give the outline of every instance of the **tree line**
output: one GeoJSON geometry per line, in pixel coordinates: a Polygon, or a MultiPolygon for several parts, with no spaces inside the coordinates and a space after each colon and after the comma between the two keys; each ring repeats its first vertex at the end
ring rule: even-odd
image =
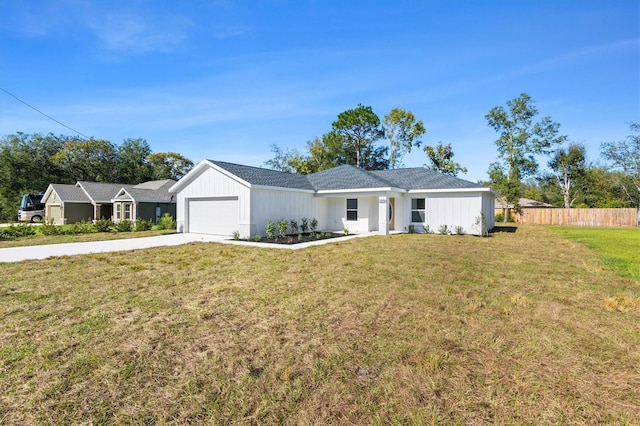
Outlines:
{"type": "MultiPolygon", "coordinates": [[[[487,124],[500,135],[495,141],[498,157],[489,167],[487,181],[479,182],[495,189],[506,203],[517,206],[520,198],[524,197],[551,204],[556,207],[627,207],[640,205],[640,123],[631,123],[631,136],[623,141],[601,143],[600,159],[606,164],[589,163],[585,146],[560,133],[560,125],[547,116],[538,119],[538,110],[530,96],[523,93],[502,106],[493,107],[485,116],[487,124]],[[547,168],[541,170],[539,160],[547,158],[547,168]]],[[[307,174],[346,164],[350,164],[368,170],[394,169],[403,166],[403,156],[422,145],[422,137],[426,132],[424,125],[413,113],[395,107],[381,120],[370,107],[359,104],[356,108],[339,113],[328,132],[307,142],[305,150],[283,149],[276,145],[272,146],[273,157],[264,164],[268,167],[277,170],[307,174]]],[[[439,143],[422,147],[427,161],[425,167],[453,176],[468,172],[466,168],[453,160],[454,154],[451,144],[439,143]]]]}
{"type": "Polygon", "coordinates": [[[36,193],[44,191],[50,183],[73,184],[79,181],[87,181],[126,184],[136,184],[146,181],[168,179],[178,180],[193,167],[193,162],[179,153],[171,152],[162,152],[154,153],[146,140],[140,138],[126,139],[118,146],[105,139],[86,139],[72,136],[56,135],[27,134],[19,132],[0,138],[0,219],[7,220],[15,218],[20,196],[25,193],[36,193]]]}
{"type": "MultiPolygon", "coordinates": [[[[355,108],[339,113],[328,132],[307,142],[306,149],[302,152],[296,149],[283,149],[276,145],[272,145],[273,158],[265,162],[265,166],[276,170],[308,174],[332,168],[344,164],[348,164],[368,170],[396,169],[403,166],[403,157],[414,149],[422,146],[422,137],[426,132],[423,122],[417,119],[412,112],[394,107],[381,121],[370,106],[359,105],[355,108]]],[[[434,146],[427,146],[423,148],[428,160],[427,167],[454,176],[461,172],[466,173],[466,169],[453,160],[454,153],[451,145],[440,142],[434,146]]]]}
{"type": "Polygon", "coordinates": [[[499,135],[495,142],[498,153],[498,160],[491,164],[488,171],[489,179],[486,183],[496,189],[508,203],[517,207],[519,198],[523,197],[549,203],[556,207],[640,207],[640,123],[630,123],[630,134],[624,141],[602,142],[600,148],[600,158],[605,164],[595,164],[587,161],[587,151],[583,144],[571,140],[559,132],[560,125],[547,116],[537,120],[538,111],[530,95],[523,93],[518,97],[508,101],[506,107],[500,106],[494,107],[485,117],[488,123],[499,135]],[[539,157],[547,158],[548,169],[540,172],[539,157]]]}

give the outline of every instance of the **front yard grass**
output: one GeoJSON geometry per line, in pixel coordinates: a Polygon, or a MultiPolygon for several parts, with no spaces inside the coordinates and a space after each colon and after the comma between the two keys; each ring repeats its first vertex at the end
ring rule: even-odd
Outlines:
{"type": "Polygon", "coordinates": [[[640,228],[603,228],[581,227],[549,227],[550,230],[564,237],[577,242],[583,244],[597,253],[605,264],[617,273],[640,281],[640,228]]]}
{"type": "Polygon", "coordinates": [[[39,234],[23,237],[13,240],[0,241],[0,248],[4,248],[41,245],[69,243],[76,242],[106,241],[108,240],[123,239],[138,238],[162,235],[175,232],[175,230],[153,230],[149,231],[123,232],[113,232],[109,233],[105,232],[67,235],[50,235],[50,236],[39,234]]]}
{"type": "Polygon", "coordinates": [[[406,235],[368,237],[296,251],[203,243],[128,252],[86,255],[0,265],[0,424],[189,424],[638,424],[640,420],[640,282],[614,274],[592,251],[543,227],[519,226],[515,233],[499,232],[485,239],[470,236],[406,235]]]}

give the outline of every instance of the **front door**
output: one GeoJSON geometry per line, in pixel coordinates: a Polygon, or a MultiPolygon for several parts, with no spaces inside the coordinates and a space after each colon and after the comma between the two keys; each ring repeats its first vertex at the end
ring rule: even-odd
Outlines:
{"type": "Polygon", "coordinates": [[[394,230],[395,228],[395,198],[390,198],[389,201],[389,230],[394,230]]]}

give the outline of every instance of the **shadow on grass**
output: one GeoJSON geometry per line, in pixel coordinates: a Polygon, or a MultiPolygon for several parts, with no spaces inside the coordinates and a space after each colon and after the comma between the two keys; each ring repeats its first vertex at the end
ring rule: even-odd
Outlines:
{"type": "Polygon", "coordinates": [[[507,233],[516,233],[517,229],[517,226],[513,225],[495,225],[493,229],[489,232],[492,233],[498,233],[502,232],[507,233]]]}

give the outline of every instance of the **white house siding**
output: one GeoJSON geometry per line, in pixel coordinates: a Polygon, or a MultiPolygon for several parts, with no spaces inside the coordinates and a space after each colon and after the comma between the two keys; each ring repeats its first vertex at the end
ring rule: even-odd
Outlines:
{"type": "Polygon", "coordinates": [[[495,198],[492,194],[488,193],[482,193],[482,211],[484,214],[488,229],[492,229],[495,225],[495,198]]]}
{"type": "Polygon", "coordinates": [[[310,192],[280,190],[260,189],[253,189],[251,192],[251,223],[244,227],[242,225],[241,235],[252,237],[256,235],[264,236],[267,222],[271,221],[277,224],[282,218],[288,221],[295,220],[300,227],[302,217],[306,217],[310,220],[315,217],[318,221],[317,205],[314,201],[314,194],[310,192]]]}
{"type": "MultiPolygon", "coordinates": [[[[479,230],[474,227],[476,218],[480,216],[480,212],[487,208],[483,204],[483,194],[479,193],[416,193],[406,194],[406,199],[404,203],[405,212],[403,217],[406,216],[406,226],[410,225],[411,215],[411,198],[425,198],[425,221],[424,226],[428,226],[432,232],[437,232],[442,225],[447,225],[449,229],[453,232],[456,226],[461,226],[466,234],[477,234],[479,230]]],[[[488,219],[487,212],[485,212],[488,219]]]]}
{"type": "Polygon", "coordinates": [[[351,233],[364,233],[378,229],[378,196],[365,196],[354,194],[339,197],[323,198],[327,214],[326,221],[321,228],[331,231],[341,231],[346,228],[351,233]],[[358,198],[358,221],[346,221],[346,207],[348,198],[358,198]]]}
{"type": "Polygon", "coordinates": [[[250,192],[248,187],[212,168],[205,168],[202,173],[194,178],[191,182],[180,189],[176,195],[176,207],[177,225],[179,232],[189,232],[188,221],[188,204],[189,200],[198,199],[210,199],[218,197],[238,197],[239,213],[238,222],[241,228],[244,224],[246,229],[242,229],[238,229],[241,233],[248,234],[248,227],[250,215],[250,192]]]}

